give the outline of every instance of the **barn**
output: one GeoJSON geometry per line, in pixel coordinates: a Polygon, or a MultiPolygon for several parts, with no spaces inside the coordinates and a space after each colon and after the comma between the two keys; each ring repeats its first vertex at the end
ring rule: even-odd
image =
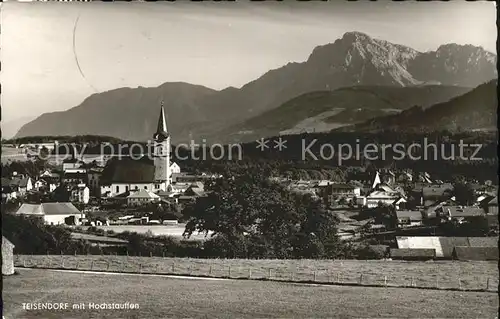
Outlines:
{"type": "Polygon", "coordinates": [[[8,239],[3,236],[2,237],[2,275],[10,275],[14,274],[14,256],[13,252],[14,246],[8,239]]]}

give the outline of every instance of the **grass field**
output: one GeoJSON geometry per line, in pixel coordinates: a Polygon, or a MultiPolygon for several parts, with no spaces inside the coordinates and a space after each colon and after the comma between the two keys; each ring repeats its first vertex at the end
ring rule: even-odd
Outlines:
{"type": "Polygon", "coordinates": [[[170,258],[154,257],[100,256],[96,255],[78,256],[36,255],[34,256],[16,256],[15,261],[16,266],[48,268],[59,268],[121,272],[170,274],[238,278],[266,279],[293,281],[310,281],[360,284],[367,285],[408,286],[435,288],[436,286],[443,289],[487,289],[493,291],[498,290],[498,267],[496,262],[484,262],[476,261],[472,262],[446,261],[424,262],[387,261],[377,260],[370,261],[350,260],[264,260],[218,259],[170,258]]]}
{"type": "Polygon", "coordinates": [[[19,275],[5,277],[3,284],[4,315],[6,319],[19,318],[197,318],[331,318],[389,317],[396,318],[493,318],[497,315],[498,301],[496,294],[485,293],[387,288],[319,286],[271,282],[223,280],[211,281],[195,279],[176,279],[154,276],[132,275],[84,274],[42,270],[21,270],[19,275]],[[139,309],[127,310],[89,310],[88,303],[104,303],[121,303],[128,302],[140,305],[139,309]],[[69,310],[23,310],[22,304],[35,302],[56,302],[69,304],[69,310]],[[85,303],[87,309],[71,310],[73,303],[85,303]]]}

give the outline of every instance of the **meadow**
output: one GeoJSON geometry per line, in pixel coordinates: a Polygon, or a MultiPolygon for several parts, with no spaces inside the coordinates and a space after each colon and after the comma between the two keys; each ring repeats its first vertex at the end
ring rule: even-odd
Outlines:
{"type": "Polygon", "coordinates": [[[186,318],[360,318],[386,317],[403,318],[493,318],[497,315],[498,305],[497,294],[487,293],[409,289],[307,285],[276,282],[225,280],[177,279],[144,275],[100,274],[87,274],[48,270],[35,270],[21,269],[19,275],[5,277],[3,284],[4,317],[8,319],[15,318],[186,318]],[[49,302],[68,303],[69,310],[23,310],[22,303],[49,302]],[[90,310],[87,303],[105,303],[132,303],[140,305],[138,309],[120,310],[90,310]],[[72,304],[85,304],[86,309],[72,310],[72,304]]]}
{"type": "Polygon", "coordinates": [[[416,262],[373,260],[364,261],[360,260],[270,260],[172,258],[104,255],[51,255],[15,256],[16,267],[68,269],[119,272],[203,276],[221,278],[262,279],[280,281],[329,283],[372,286],[438,288],[443,289],[481,290],[498,291],[498,267],[496,262],[478,261],[448,261],[416,262]]]}

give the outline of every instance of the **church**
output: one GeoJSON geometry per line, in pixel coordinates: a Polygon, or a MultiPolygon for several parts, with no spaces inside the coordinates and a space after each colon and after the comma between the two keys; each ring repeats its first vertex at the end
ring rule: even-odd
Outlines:
{"type": "Polygon", "coordinates": [[[111,159],[107,164],[102,176],[101,191],[101,196],[106,197],[114,197],[120,195],[125,195],[133,191],[145,190],[149,192],[166,194],[172,192],[172,173],[180,173],[180,168],[176,163],[172,163],[170,159],[171,137],[168,131],[164,107],[162,103],[156,131],[153,135],[153,144],[152,159],[145,156],[138,160],[134,160],[130,158],[120,159],[111,159]]]}

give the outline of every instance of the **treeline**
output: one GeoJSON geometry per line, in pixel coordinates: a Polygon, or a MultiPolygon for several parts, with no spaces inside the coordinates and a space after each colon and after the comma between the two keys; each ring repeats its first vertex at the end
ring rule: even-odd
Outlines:
{"type": "MultiPolygon", "coordinates": [[[[256,142],[241,145],[241,159],[227,158],[220,160],[195,160],[193,156],[183,160],[179,158],[174,160],[188,170],[227,173],[258,167],[269,176],[290,177],[296,179],[324,179],[341,180],[346,177],[346,170],[353,168],[357,170],[370,170],[389,168],[395,171],[409,169],[415,172],[429,172],[433,179],[451,180],[455,174],[480,181],[491,180],[495,182],[498,168],[496,135],[492,134],[477,132],[453,134],[448,132],[421,134],[398,133],[394,132],[371,133],[333,132],[326,133],[281,136],[286,142],[286,149],[279,150],[273,147],[276,137],[268,139],[270,147],[262,151],[256,142]],[[399,144],[407,147],[414,143],[423,146],[419,148],[413,148],[411,154],[405,153],[403,159],[400,153],[394,151],[393,146],[399,144]],[[348,159],[339,160],[340,145],[350,145],[353,153],[348,159]],[[469,153],[464,152],[463,156],[470,159],[462,159],[459,148],[461,144],[480,145],[477,154],[473,154],[478,146],[470,146],[469,153]],[[380,151],[364,156],[363,149],[368,144],[374,145],[380,151]],[[430,146],[425,152],[425,145],[436,144],[436,154],[434,158],[434,147],[430,146]],[[331,147],[335,153],[329,159],[331,147]],[[392,146],[382,152],[384,145],[392,146]],[[357,156],[356,149],[360,150],[357,156]]],[[[206,151],[202,149],[195,152],[195,157],[200,157],[206,151]]],[[[343,151],[347,152],[348,147],[344,147],[343,151]]],[[[349,154],[343,154],[347,158],[349,154]]]]}
{"type": "Polygon", "coordinates": [[[51,143],[57,140],[60,143],[73,143],[77,144],[90,143],[107,143],[105,142],[114,143],[120,143],[124,140],[117,138],[108,136],[94,135],[79,135],[77,136],[30,136],[3,140],[1,143],[18,145],[23,144],[49,143],[51,143]]]}

